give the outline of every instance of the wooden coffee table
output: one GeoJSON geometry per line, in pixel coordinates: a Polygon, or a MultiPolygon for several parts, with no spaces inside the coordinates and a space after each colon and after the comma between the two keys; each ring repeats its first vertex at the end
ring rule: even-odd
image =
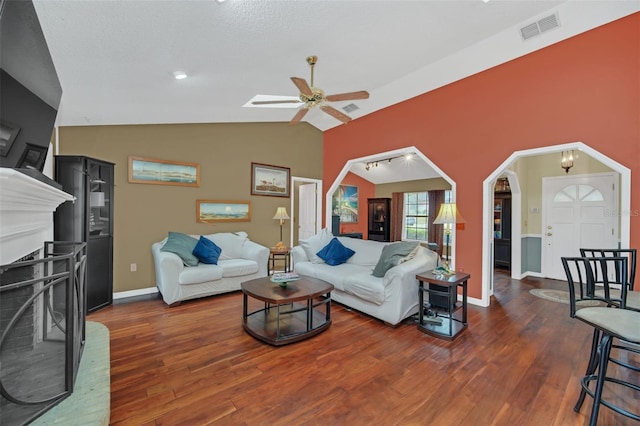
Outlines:
{"type": "Polygon", "coordinates": [[[302,276],[299,280],[289,282],[286,287],[282,287],[277,283],[272,283],[269,277],[260,278],[241,283],[243,295],[243,327],[245,331],[257,339],[276,346],[297,342],[314,336],[329,328],[331,323],[330,312],[331,299],[330,294],[335,286],[322,280],[306,276],[302,276]],[[249,297],[265,302],[263,307],[249,313],[249,297]],[[324,305],[324,313],[319,310],[324,305]]]}

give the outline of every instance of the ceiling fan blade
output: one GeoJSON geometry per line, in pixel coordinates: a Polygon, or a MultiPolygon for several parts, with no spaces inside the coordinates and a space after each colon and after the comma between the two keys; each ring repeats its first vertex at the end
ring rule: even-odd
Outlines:
{"type": "Polygon", "coordinates": [[[368,99],[370,94],[366,91],[356,91],[358,92],[353,92],[330,95],[325,97],[326,100],[331,102],[338,101],[352,100],[363,99],[368,99]]]}
{"type": "Polygon", "coordinates": [[[274,100],[272,101],[255,101],[251,102],[252,105],[256,105],[277,104],[290,104],[288,103],[295,104],[299,104],[302,102],[298,100],[274,100]]]}
{"type": "Polygon", "coordinates": [[[301,121],[301,119],[305,116],[309,109],[305,107],[306,108],[301,108],[296,114],[290,122],[291,126],[292,125],[296,124],[301,121]]]}
{"type": "Polygon", "coordinates": [[[302,94],[303,94],[310,97],[313,96],[313,92],[308,84],[304,79],[296,77],[291,77],[291,79],[296,86],[302,94]]]}
{"type": "Polygon", "coordinates": [[[319,107],[321,110],[337,119],[343,123],[347,123],[352,120],[350,117],[334,108],[326,105],[323,105],[319,107]]]}

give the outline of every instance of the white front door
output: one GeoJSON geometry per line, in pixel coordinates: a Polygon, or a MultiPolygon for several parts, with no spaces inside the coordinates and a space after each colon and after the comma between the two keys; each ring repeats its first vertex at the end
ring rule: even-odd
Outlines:
{"type": "Polygon", "coordinates": [[[618,203],[618,175],[614,173],[599,173],[586,175],[542,178],[543,218],[543,240],[542,271],[544,276],[553,279],[566,280],[560,257],[573,256],[580,256],[579,248],[618,248],[618,242],[618,203]]]}
{"type": "Polygon", "coordinates": [[[298,240],[302,239],[306,239],[316,234],[316,229],[317,205],[316,184],[304,184],[299,186],[299,192],[298,233],[298,240]]]}

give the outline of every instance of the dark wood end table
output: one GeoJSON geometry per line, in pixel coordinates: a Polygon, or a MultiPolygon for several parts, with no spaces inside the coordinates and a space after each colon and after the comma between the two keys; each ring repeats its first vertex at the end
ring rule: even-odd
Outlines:
{"type": "Polygon", "coordinates": [[[270,275],[275,271],[275,267],[276,261],[283,261],[284,265],[284,272],[291,272],[291,257],[290,248],[288,247],[281,249],[274,247],[270,247],[270,254],[268,262],[268,275],[270,275]]]}
{"type": "Polygon", "coordinates": [[[331,321],[330,310],[331,302],[330,293],[334,289],[333,285],[322,280],[302,275],[299,280],[289,282],[287,286],[283,287],[278,283],[271,282],[269,277],[260,278],[241,283],[243,295],[243,327],[246,332],[257,339],[276,346],[297,342],[314,336],[329,328],[331,321]],[[249,312],[249,297],[264,302],[264,308],[249,312]],[[319,310],[324,305],[324,313],[319,310]]]}
{"type": "Polygon", "coordinates": [[[467,319],[467,282],[470,277],[470,274],[460,273],[456,273],[450,276],[434,275],[430,271],[421,275],[417,275],[416,278],[419,282],[419,311],[417,328],[424,333],[440,338],[451,340],[455,339],[468,326],[467,319]],[[436,317],[426,317],[424,314],[424,294],[447,297],[447,310],[444,312],[436,312],[436,317]],[[457,287],[462,287],[462,305],[457,307],[457,287]],[[433,288],[429,285],[435,285],[446,288],[444,292],[433,288]],[[461,314],[455,314],[461,310],[461,314]]]}

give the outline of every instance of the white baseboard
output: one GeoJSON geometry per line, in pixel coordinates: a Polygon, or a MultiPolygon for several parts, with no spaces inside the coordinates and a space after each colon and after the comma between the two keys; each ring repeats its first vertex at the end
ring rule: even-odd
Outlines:
{"type": "MultiPolygon", "coordinates": [[[[467,297],[467,300],[468,304],[483,307],[487,307],[488,305],[482,302],[482,299],[479,299],[471,297],[467,297]]],[[[462,295],[458,294],[458,300],[461,301],[462,301],[462,295]]]]}
{"type": "MultiPolygon", "coordinates": [[[[151,288],[140,289],[114,293],[113,297],[115,301],[115,299],[119,299],[158,293],[157,287],[149,287],[151,288]]],[[[486,307],[482,302],[482,300],[470,297],[468,297],[468,304],[486,307]]],[[[462,301],[462,295],[458,294],[457,297],[458,301],[462,301]]],[[[529,275],[535,274],[537,273],[529,273],[529,275]]]]}
{"type": "Polygon", "coordinates": [[[141,289],[114,293],[113,298],[115,299],[119,299],[132,297],[150,294],[158,293],[158,291],[157,287],[149,287],[151,288],[147,288],[141,289]]]}
{"type": "Polygon", "coordinates": [[[526,278],[528,276],[535,277],[544,278],[544,275],[540,272],[535,272],[527,271],[522,274],[522,278],[526,278]]]}

